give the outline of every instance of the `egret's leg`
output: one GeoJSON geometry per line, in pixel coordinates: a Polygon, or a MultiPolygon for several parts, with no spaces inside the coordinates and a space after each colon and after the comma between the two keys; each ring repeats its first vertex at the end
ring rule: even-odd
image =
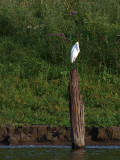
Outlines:
{"type": "Polygon", "coordinates": [[[76,64],[74,60],[73,67],[74,68],[76,68],[76,64]]]}

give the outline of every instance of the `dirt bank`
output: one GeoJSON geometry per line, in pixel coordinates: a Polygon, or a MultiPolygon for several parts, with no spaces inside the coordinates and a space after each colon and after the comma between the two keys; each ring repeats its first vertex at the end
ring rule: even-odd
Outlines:
{"type": "MultiPolygon", "coordinates": [[[[58,144],[71,145],[70,130],[70,128],[61,126],[59,127],[54,127],[39,125],[35,125],[31,126],[24,126],[16,128],[11,126],[12,127],[5,126],[7,127],[0,127],[0,144],[15,145],[19,145],[36,144],[58,144]]],[[[86,128],[86,138],[85,136],[86,145],[120,145],[120,127],[110,127],[105,129],[103,128],[96,128],[92,127],[90,128],[86,128]]]]}

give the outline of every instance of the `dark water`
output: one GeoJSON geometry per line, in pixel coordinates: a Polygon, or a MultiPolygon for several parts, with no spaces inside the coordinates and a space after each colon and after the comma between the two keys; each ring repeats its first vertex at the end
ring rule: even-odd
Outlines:
{"type": "Polygon", "coordinates": [[[120,146],[86,146],[85,150],[80,150],[72,151],[70,146],[48,146],[44,145],[34,146],[30,145],[32,146],[0,146],[0,160],[120,160],[120,146]]]}

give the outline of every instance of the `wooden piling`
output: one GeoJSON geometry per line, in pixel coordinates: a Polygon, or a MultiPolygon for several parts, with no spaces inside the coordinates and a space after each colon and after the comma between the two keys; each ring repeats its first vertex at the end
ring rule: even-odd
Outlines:
{"type": "Polygon", "coordinates": [[[116,41],[119,42],[120,42],[120,35],[117,35],[116,37],[116,41]]]}
{"type": "Polygon", "coordinates": [[[71,70],[69,78],[69,93],[70,101],[69,105],[70,113],[71,131],[72,148],[74,149],[83,148],[85,147],[85,130],[84,113],[84,105],[82,99],[82,97],[80,93],[80,84],[78,72],[76,68],[75,68],[71,70]]]}

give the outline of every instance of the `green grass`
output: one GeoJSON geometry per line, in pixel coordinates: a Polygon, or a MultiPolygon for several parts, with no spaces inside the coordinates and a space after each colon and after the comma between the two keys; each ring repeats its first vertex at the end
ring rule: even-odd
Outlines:
{"type": "Polygon", "coordinates": [[[70,126],[69,107],[69,94],[68,90],[69,78],[69,73],[72,67],[70,61],[70,51],[73,45],[77,41],[79,41],[81,51],[75,62],[79,73],[81,86],[80,86],[85,108],[85,120],[86,126],[105,127],[120,125],[120,43],[117,39],[117,37],[120,33],[120,2],[111,0],[99,1],[85,1],[79,0],[77,3],[72,0],[60,0],[54,1],[40,0],[18,1],[5,0],[0,2],[0,125],[14,125],[16,126],[38,124],[63,125],[70,126]],[[75,15],[72,11],[76,11],[75,15]]]}

